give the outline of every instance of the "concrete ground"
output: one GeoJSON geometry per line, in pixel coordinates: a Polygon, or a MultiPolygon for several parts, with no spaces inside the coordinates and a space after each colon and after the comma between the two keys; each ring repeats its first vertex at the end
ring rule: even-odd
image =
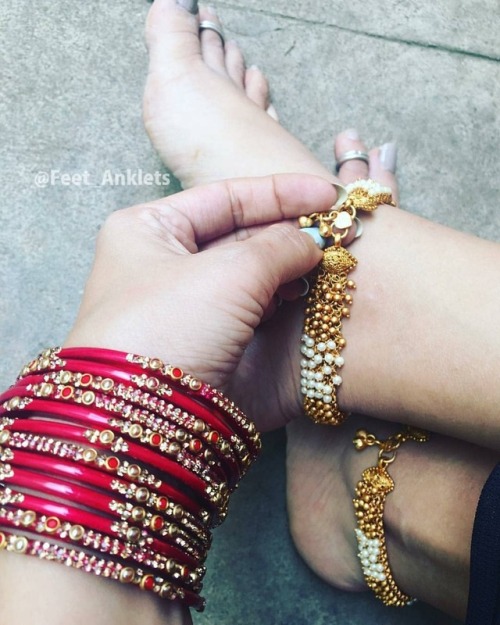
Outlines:
{"type": "MultiPolygon", "coordinates": [[[[258,64],[270,77],[273,99],[285,125],[331,166],[331,134],[346,127],[357,127],[370,145],[398,140],[402,206],[448,225],[496,240],[500,235],[498,146],[500,141],[499,103],[500,99],[500,6],[497,0],[366,0],[362,1],[234,0],[218,4],[228,34],[239,39],[249,62],[258,64]]],[[[73,320],[92,257],[94,236],[109,211],[163,195],[164,188],[141,185],[112,186],[101,181],[105,172],[163,171],[141,127],[141,95],[146,69],[146,54],[142,34],[147,0],[88,0],[76,3],[57,0],[1,0],[2,59],[0,88],[1,156],[0,177],[4,200],[0,214],[0,380],[3,387],[11,382],[19,366],[44,346],[61,343],[73,320]],[[93,185],[64,186],[60,181],[41,189],[39,172],[90,173],[93,185]]],[[[280,433],[268,437],[264,456],[235,497],[228,522],[217,531],[206,585],[207,611],[194,619],[200,625],[286,625],[448,625],[454,621],[421,604],[403,611],[384,608],[368,595],[351,595],[329,588],[308,571],[294,550],[288,534],[285,507],[284,436],[280,433]]]]}

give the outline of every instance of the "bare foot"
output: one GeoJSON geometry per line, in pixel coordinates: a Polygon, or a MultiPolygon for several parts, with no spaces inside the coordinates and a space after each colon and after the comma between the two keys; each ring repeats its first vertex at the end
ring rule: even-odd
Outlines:
{"type": "Polygon", "coordinates": [[[163,160],[185,188],[232,177],[265,175],[273,173],[309,173],[319,175],[334,181],[335,177],[296,139],[277,122],[274,108],[269,106],[269,91],[267,81],[261,72],[255,67],[246,68],[242,53],[235,42],[229,40],[224,47],[218,34],[210,30],[204,30],[199,35],[199,19],[218,22],[217,15],[207,9],[201,9],[199,17],[191,14],[176,4],[175,0],[155,0],[148,17],[146,35],[150,56],[150,63],[144,98],[144,122],[151,140],[163,160]]]}
{"type": "MultiPolygon", "coordinates": [[[[360,564],[356,556],[357,548],[354,531],[355,523],[352,502],[354,487],[353,475],[361,476],[361,468],[357,472],[352,469],[357,460],[351,443],[355,428],[362,426],[357,416],[355,426],[349,418],[341,427],[318,426],[304,417],[290,423],[287,427],[287,495],[291,533],[298,551],[313,570],[326,581],[344,590],[355,591],[366,590],[360,564]]],[[[388,166],[385,157],[389,150],[393,161],[388,164],[394,169],[395,147],[391,145],[370,152],[370,168],[361,160],[352,160],[342,166],[339,176],[345,185],[359,178],[369,177],[392,188],[393,194],[397,196],[397,186],[393,173],[383,167],[388,166]]],[[[350,130],[336,137],[336,156],[352,150],[366,151],[366,147],[350,130]]],[[[360,461],[365,463],[362,468],[368,466],[366,457],[360,461]]]]}

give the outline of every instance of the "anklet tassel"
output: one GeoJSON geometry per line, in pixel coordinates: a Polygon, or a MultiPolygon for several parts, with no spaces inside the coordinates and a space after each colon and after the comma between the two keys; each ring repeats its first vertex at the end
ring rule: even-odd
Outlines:
{"type": "Polygon", "coordinates": [[[341,352],[347,344],[342,332],[342,319],[350,317],[350,307],[354,298],[346,291],[355,289],[356,285],[347,275],[357,266],[357,259],[343,247],[343,242],[355,221],[358,210],[372,212],[381,204],[393,204],[390,190],[371,180],[359,180],[346,188],[348,198],[339,206],[335,205],[328,213],[317,213],[299,218],[301,228],[309,230],[316,228],[315,239],[333,240],[333,244],[325,249],[324,256],[314,277],[310,292],[306,302],[304,327],[301,349],[301,391],[304,396],[304,408],[307,415],[317,423],[339,425],[347,416],[338,407],[336,390],[343,381],[338,372],[345,362],[341,352]]]}

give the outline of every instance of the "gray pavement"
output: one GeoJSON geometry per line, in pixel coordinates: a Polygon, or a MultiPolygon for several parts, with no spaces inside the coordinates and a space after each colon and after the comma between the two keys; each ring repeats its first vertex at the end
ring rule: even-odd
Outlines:
{"type": "MultiPolygon", "coordinates": [[[[330,166],[332,132],[355,125],[372,146],[395,138],[400,148],[399,171],[403,207],[445,224],[492,239],[500,239],[499,187],[500,11],[498,0],[405,0],[334,2],[275,0],[271,8],[262,0],[237,0],[218,4],[227,32],[239,40],[249,61],[263,68],[271,81],[273,99],[284,124],[330,166]]],[[[115,186],[101,183],[105,171],[164,171],[141,127],[141,94],[146,70],[146,53],[142,38],[143,24],[149,4],[144,0],[117,0],[70,3],[60,0],[1,0],[0,13],[2,40],[0,96],[0,180],[4,199],[0,211],[0,384],[10,384],[19,366],[42,347],[61,343],[72,322],[92,258],[94,236],[106,215],[114,209],[164,195],[165,188],[134,184],[115,186]],[[54,170],[66,173],[89,172],[93,185],[65,186],[60,182],[40,189],[34,182],[38,172],[54,170]]],[[[267,437],[264,456],[235,496],[228,521],[216,533],[206,586],[207,611],[194,617],[197,624],[342,625],[448,625],[454,621],[422,604],[403,611],[385,609],[367,595],[351,595],[329,588],[308,571],[292,547],[287,528],[284,492],[284,437],[279,433],[267,437]]]]}

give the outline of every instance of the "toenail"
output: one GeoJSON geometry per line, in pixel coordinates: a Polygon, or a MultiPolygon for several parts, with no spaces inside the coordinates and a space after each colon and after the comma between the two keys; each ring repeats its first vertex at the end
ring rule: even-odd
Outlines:
{"type": "Polygon", "coordinates": [[[198,12],[198,0],[176,0],[177,4],[177,5],[186,10],[192,14],[196,15],[198,12]]]}
{"type": "Polygon", "coordinates": [[[345,136],[349,139],[355,141],[359,140],[360,138],[359,134],[357,130],[353,128],[352,128],[345,131],[345,136]]]}
{"type": "Polygon", "coordinates": [[[397,149],[395,143],[385,143],[380,149],[379,155],[381,166],[386,170],[394,174],[396,170],[397,156],[397,149]]]}

